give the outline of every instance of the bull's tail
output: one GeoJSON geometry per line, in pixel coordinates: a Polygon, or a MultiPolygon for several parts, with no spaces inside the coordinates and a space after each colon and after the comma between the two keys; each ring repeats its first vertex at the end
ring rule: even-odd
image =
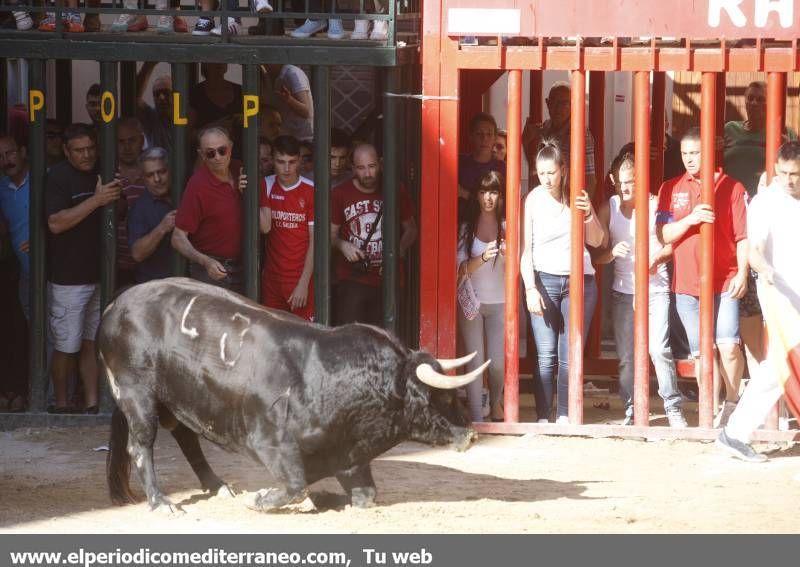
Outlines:
{"type": "Polygon", "coordinates": [[[111,500],[115,505],[124,505],[130,503],[134,503],[138,501],[131,490],[129,482],[130,472],[130,457],[127,449],[127,445],[129,432],[127,420],[119,408],[115,408],[111,420],[111,435],[109,443],[109,451],[106,464],[107,481],[111,500]]]}

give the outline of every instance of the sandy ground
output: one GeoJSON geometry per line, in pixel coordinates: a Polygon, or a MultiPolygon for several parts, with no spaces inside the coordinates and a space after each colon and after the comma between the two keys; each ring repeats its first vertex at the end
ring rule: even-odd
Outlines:
{"type": "MultiPolygon", "coordinates": [[[[377,507],[362,510],[340,505],[332,495],[343,492],[331,478],[311,487],[318,509],[307,506],[283,514],[263,514],[246,509],[244,499],[271,483],[265,471],[247,458],[229,454],[212,445],[203,445],[215,472],[241,492],[236,498],[211,497],[201,492],[193,474],[170,435],[161,430],[156,444],[156,463],[163,490],[186,512],[177,516],[149,511],[145,503],[116,508],[109,503],[104,475],[106,453],[92,450],[107,443],[106,427],[78,429],[26,429],[0,433],[0,532],[55,533],[201,533],[327,533],[636,532],[800,532],[800,447],[760,447],[771,454],[771,461],[760,465],[745,464],[720,454],[713,444],[683,441],[665,442],[532,436],[483,436],[465,453],[406,442],[374,462],[373,469],[379,493],[377,507]]],[[[138,479],[132,485],[141,493],[138,479]]]]}

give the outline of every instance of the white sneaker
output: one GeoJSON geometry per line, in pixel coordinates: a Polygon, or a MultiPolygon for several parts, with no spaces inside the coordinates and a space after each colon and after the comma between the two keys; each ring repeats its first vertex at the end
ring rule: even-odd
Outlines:
{"type": "Polygon", "coordinates": [[[111,32],[116,33],[123,33],[128,31],[128,25],[134,20],[134,15],[125,13],[119,15],[117,19],[113,22],[109,28],[111,32]]]}
{"type": "Polygon", "coordinates": [[[273,8],[270,3],[266,0],[255,0],[255,9],[256,13],[263,14],[269,13],[273,12],[273,8]]]}
{"type": "Polygon", "coordinates": [[[368,39],[369,35],[369,20],[357,19],[355,22],[354,29],[351,35],[351,39],[356,40],[364,40],[368,39]]]}
{"type": "Polygon", "coordinates": [[[550,420],[542,418],[544,419],[539,419],[538,418],[537,423],[542,424],[546,424],[550,422],[548,421],[550,420]]]}
{"type": "Polygon", "coordinates": [[[557,417],[556,422],[554,422],[558,425],[568,425],[570,424],[568,416],[562,416],[564,415],[557,417]]]}
{"type": "MultiPolygon", "coordinates": [[[[236,21],[236,19],[228,16],[228,21],[227,25],[228,27],[228,31],[230,35],[238,35],[241,29],[240,23],[236,21]]],[[[221,25],[217,25],[211,30],[211,34],[217,36],[222,36],[222,30],[221,25]]]]}
{"type": "Polygon", "coordinates": [[[323,31],[327,28],[328,24],[326,20],[315,20],[307,19],[302,25],[294,30],[290,33],[291,37],[302,39],[308,38],[317,33],[323,31]]]}
{"type": "Polygon", "coordinates": [[[156,29],[159,34],[170,34],[174,33],[174,18],[171,16],[163,15],[158,18],[156,29]]]}
{"type": "Polygon", "coordinates": [[[21,11],[12,12],[16,22],[16,26],[17,30],[24,31],[30,30],[33,26],[33,20],[27,12],[21,11]]]}
{"type": "Polygon", "coordinates": [[[336,40],[344,39],[345,33],[341,19],[328,19],[328,29],[327,34],[328,38],[336,40]]]}
{"type": "Polygon", "coordinates": [[[388,36],[388,22],[385,20],[375,20],[374,22],[372,31],[369,36],[369,39],[375,41],[383,41],[387,40],[388,36]]]}
{"type": "Polygon", "coordinates": [[[686,422],[685,418],[680,410],[668,412],[666,415],[669,425],[669,427],[674,428],[683,429],[688,427],[688,423],[686,422]]]}

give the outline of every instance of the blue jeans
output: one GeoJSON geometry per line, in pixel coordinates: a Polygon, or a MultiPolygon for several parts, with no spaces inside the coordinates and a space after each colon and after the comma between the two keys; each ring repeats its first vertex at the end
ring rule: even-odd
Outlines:
{"type": "MultiPolygon", "coordinates": [[[[714,295],[714,318],[715,344],[739,344],[739,300],[729,296],[727,292],[714,295]]],[[[699,297],[683,294],[676,294],[676,304],[677,310],[686,332],[691,353],[695,357],[699,355],[700,351],[699,322],[699,297]]]]}
{"type": "MultiPolygon", "coordinates": [[[[649,293],[649,353],[654,366],[659,387],[658,392],[664,402],[665,412],[670,413],[680,411],[681,399],[677,384],[677,374],[672,351],[670,345],[670,328],[669,324],[670,302],[670,293],[666,291],[658,293],[649,293]]],[[[612,317],[615,340],[619,361],[620,395],[624,404],[626,416],[633,416],[634,348],[634,295],[612,291],[612,317]]]]}
{"type": "MultiPolygon", "coordinates": [[[[554,376],[558,366],[557,383],[557,417],[568,415],[568,357],[569,335],[568,323],[569,305],[569,276],[554,275],[542,272],[535,272],[536,286],[542,297],[544,304],[544,311],[542,316],[531,315],[531,324],[538,357],[538,372],[534,372],[534,391],[538,419],[548,419],[552,408],[554,376]]],[[[583,342],[585,343],[597,301],[597,290],[594,275],[584,275],[584,323],[583,342]]]]}

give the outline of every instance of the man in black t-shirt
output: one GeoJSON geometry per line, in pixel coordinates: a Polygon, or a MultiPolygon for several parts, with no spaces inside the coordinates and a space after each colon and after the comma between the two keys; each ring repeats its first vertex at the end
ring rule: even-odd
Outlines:
{"type": "Polygon", "coordinates": [[[48,301],[50,332],[54,350],[51,364],[56,405],[50,410],[54,413],[67,413],[72,411],[67,406],[67,378],[76,358],[83,386],[87,413],[98,413],[97,369],[95,360],[94,343],[100,315],[99,293],[100,263],[101,208],[117,200],[121,194],[119,177],[106,184],[102,184],[96,168],[97,154],[94,130],[85,124],[73,124],[64,131],[64,151],[66,160],[52,167],[47,176],[44,200],[44,205],[48,228],[48,301]]]}

